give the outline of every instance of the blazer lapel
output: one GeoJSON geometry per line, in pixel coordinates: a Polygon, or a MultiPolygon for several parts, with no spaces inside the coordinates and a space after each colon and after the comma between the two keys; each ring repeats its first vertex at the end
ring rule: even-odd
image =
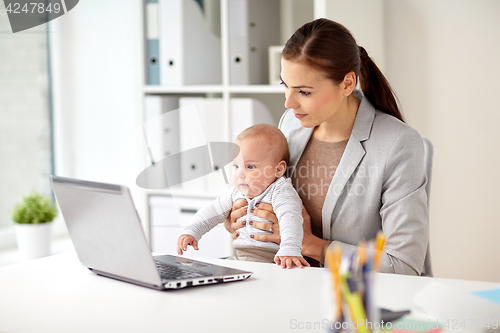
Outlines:
{"type": "Polygon", "coordinates": [[[365,155],[366,152],[361,143],[369,138],[375,115],[375,109],[363,95],[356,117],[352,132],[342,157],[330,184],[324,203],[322,210],[323,232],[323,238],[327,240],[331,240],[330,234],[332,222],[332,215],[338,200],[343,191],[345,186],[355,170],[365,155]]]}
{"type": "Polygon", "coordinates": [[[358,165],[361,161],[365,154],[365,151],[361,144],[356,138],[351,135],[339,164],[333,177],[326,196],[325,199],[322,210],[323,232],[323,238],[330,241],[331,219],[332,215],[337,202],[347,182],[358,165]]]}

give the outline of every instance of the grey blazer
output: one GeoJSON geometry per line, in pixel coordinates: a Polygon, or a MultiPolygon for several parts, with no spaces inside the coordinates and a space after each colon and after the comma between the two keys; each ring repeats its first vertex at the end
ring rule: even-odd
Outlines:
{"type": "MultiPolygon", "coordinates": [[[[381,272],[419,275],[424,273],[424,263],[429,237],[427,195],[425,189],[427,181],[424,165],[424,149],[421,137],[418,132],[394,117],[375,109],[360,91],[355,91],[356,95],[361,101],[350,137],[342,157],[329,187],[322,210],[323,238],[332,241],[332,246],[340,243],[343,253],[350,254],[354,253],[360,240],[374,239],[378,230],[382,229],[386,237],[385,249],[380,268],[381,272]]],[[[287,110],[281,118],[279,126],[288,141],[290,153],[289,167],[293,169],[297,164],[314,129],[302,127],[291,110],[287,110]]]]}

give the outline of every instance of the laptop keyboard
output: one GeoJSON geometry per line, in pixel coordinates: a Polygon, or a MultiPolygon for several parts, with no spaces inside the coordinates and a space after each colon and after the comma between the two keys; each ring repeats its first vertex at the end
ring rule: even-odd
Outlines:
{"type": "Polygon", "coordinates": [[[155,261],[156,267],[160,274],[161,278],[171,280],[176,280],[196,278],[200,277],[211,276],[212,274],[207,273],[190,269],[185,267],[181,268],[169,265],[159,261],[155,261]]]}

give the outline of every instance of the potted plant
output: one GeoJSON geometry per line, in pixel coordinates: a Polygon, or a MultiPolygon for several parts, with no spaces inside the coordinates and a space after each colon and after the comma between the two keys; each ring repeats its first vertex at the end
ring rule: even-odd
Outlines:
{"type": "Polygon", "coordinates": [[[35,191],[29,195],[24,197],[22,202],[18,203],[14,208],[12,214],[12,219],[16,224],[16,230],[18,246],[21,260],[30,260],[50,255],[51,223],[56,216],[58,211],[50,198],[35,191]]]}

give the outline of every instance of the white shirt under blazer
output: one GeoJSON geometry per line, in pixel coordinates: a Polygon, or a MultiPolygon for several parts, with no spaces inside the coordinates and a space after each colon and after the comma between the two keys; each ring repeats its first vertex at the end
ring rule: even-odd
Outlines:
{"type": "MultiPolygon", "coordinates": [[[[426,189],[427,179],[424,166],[424,149],[422,139],[418,132],[395,117],[375,109],[365,96],[359,91],[355,91],[355,96],[361,100],[352,131],[345,150],[329,187],[322,210],[323,239],[333,241],[331,246],[340,243],[343,253],[352,254],[360,241],[374,239],[378,231],[382,229],[386,238],[385,248],[380,267],[381,272],[418,275],[423,274],[431,274],[430,261],[424,266],[429,238],[429,218],[426,189]]],[[[304,128],[291,110],[287,110],[280,120],[279,127],[287,138],[290,152],[289,168],[295,168],[313,132],[313,128],[304,128]]]]}

